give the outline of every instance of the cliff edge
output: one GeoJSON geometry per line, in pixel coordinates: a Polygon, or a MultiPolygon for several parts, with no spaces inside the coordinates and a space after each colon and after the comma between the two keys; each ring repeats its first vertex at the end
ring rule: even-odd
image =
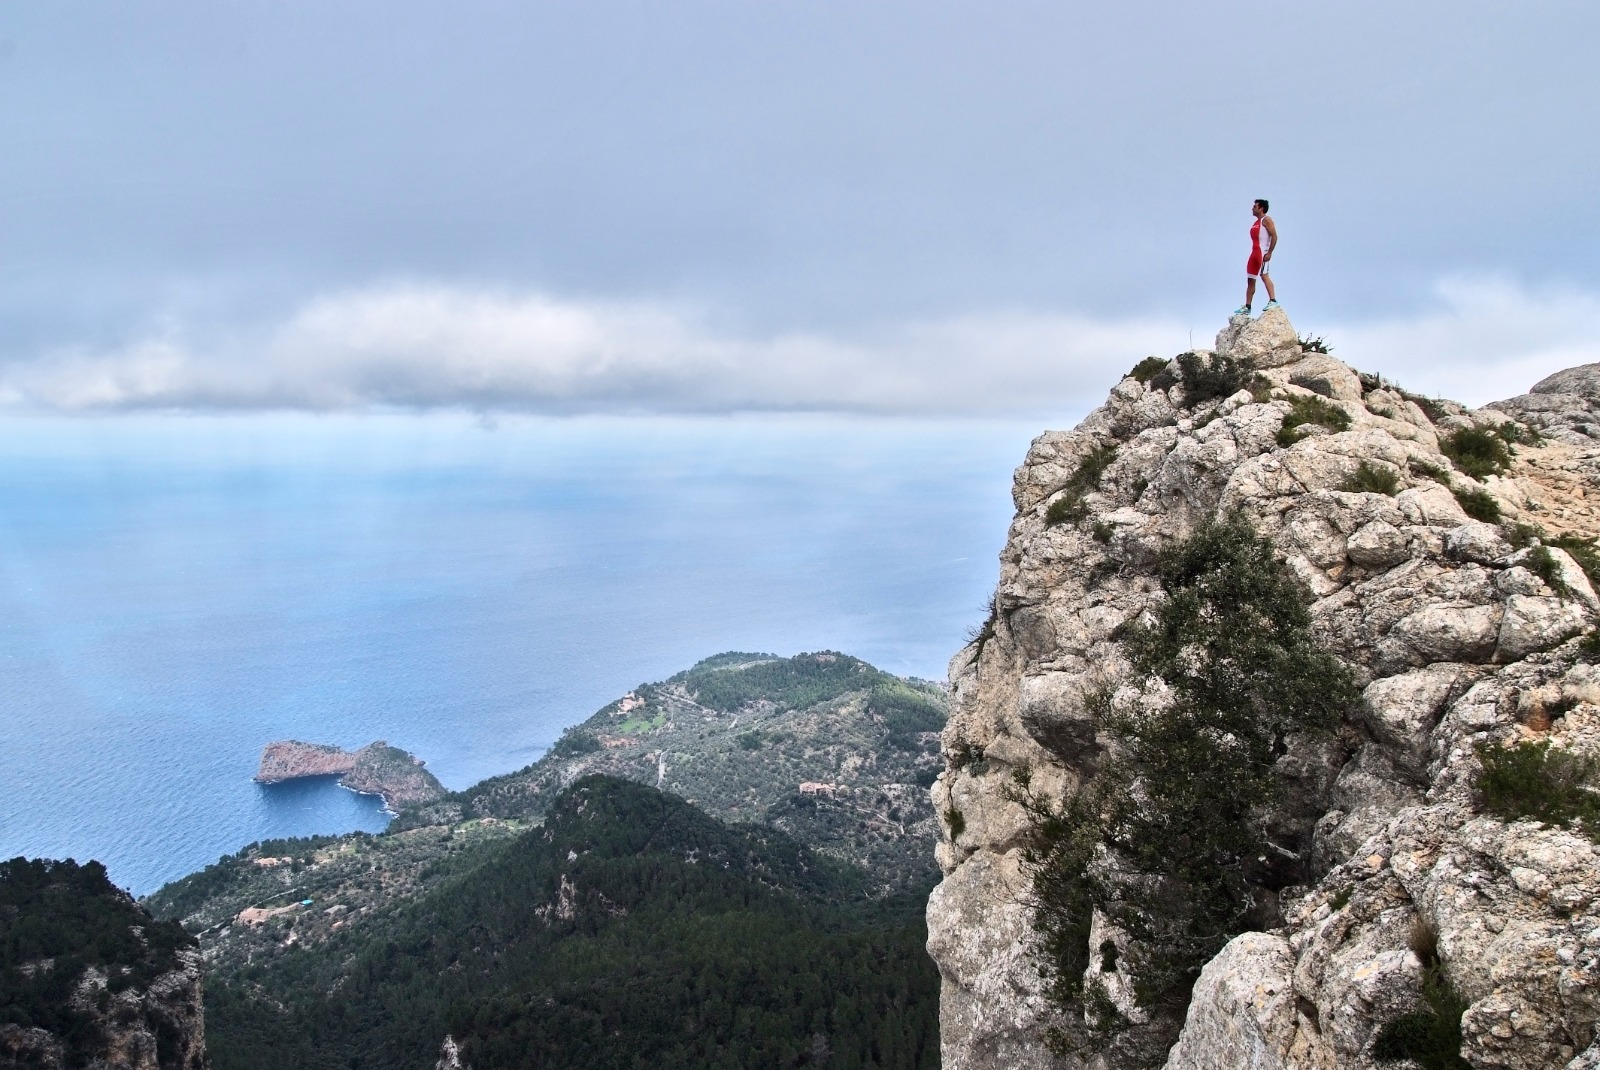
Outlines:
{"type": "MultiPolygon", "coordinates": [[[[1302,343],[1281,309],[1229,324],[1212,350],[1141,362],[1075,430],[1041,434],[1014,478],[1015,507],[990,620],[951,664],[952,714],[942,738],[946,767],[931,792],[945,832],[937,856],[945,876],[928,904],[929,949],[940,969],[943,1066],[965,1068],[1370,1068],[1409,1058],[1428,1066],[1600,1068],[1600,879],[1592,833],[1600,816],[1589,788],[1600,749],[1600,644],[1585,642],[1600,609],[1588,572],[1600,572],[1592,541],[1600,529],[1600,366],[1552,375],[1527,395],[1478,410],[1411,394],[1302,343]],[[1279,573],[1299,589],[1307,642],[1336,661],[1329,722],[1315,725],[1228,659],[1251,635],[1202,638],[1167,629],[1186,606],[1198,628],[1230,608],[1209,602],[1204,571],[1196,539],[1241,562],[1260,538],[1265,592],[1279,573]],[[1180,724],[1172,711],[1223,695],[1237,675],[1241,723],[1262,725],[1263,805],[1205,858],[1151,859],[1126,830],[1158,827],[1185,788],[1192,818],[1239,779],[1227,764],[1179,773],[1193,784],[1150,781],[1150,754],[1171,756],[1186,743],[1179,735],[1141,757],[1152,725],[1180,724]],[[1065,843],[1080,851],[1078,899],[1041,880],[1065,843]],[[1199,925],[1201,894],[1233,906],[1226,929],[1199,925]]],[[[1225,732],[1207,746],[1240,747],[1225,732]]]]}

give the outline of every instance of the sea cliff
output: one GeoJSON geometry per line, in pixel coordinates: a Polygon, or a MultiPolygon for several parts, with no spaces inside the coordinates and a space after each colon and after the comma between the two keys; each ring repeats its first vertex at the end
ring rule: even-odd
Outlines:
{"type": "Polygon", "coordinates": [[[1015,508],[989,621],[951,664],[952,714],[943,737],[946,767],[931,792],[944,832],[937,854],[945,877],[929,901],[929,947],[942,973],[941,1032],[945,1068],[1373,1068],[1409,1057],[1426,1065],[1525,1068],[1600,1066],[1600,882],[1586,778],[1600,749],[1600,669],[1590,636],[1597,616],[1594,494],[1600,486],[1600,367],[1577,368],[1540,383],[1530,394],[1478,410],[1409,393],[1303,342],[1280,309],[1228,324],[1212,350],[1141,362],[1075,430],[1041,434],[1014,477],[1015,508]],[[1272,679],[1242,679],[1231,656],[1284,621],[1216,636],[1205,623],[1237,616],[1212,596],[1240,578],[1204,568],[1203,539],[1217,558],[1242,561],[1259,538],[1259,590],[1294,583],[1309,657],[1332,656],[1331,720],[1295,719],[1306,704],[1272,704],[1272,679]],[[1162,754],[1197,741],[1206,755],[1240,747],[1240,734],[1203,739],[1201,712],[1220,709],[1262,729],[1262,799],[1228,835],[1205,840],[1208,799],[1220,810],[1241,770],[1223,762],[1152,777],[1151,726],[1175,730],[1162,754]],[[1156,857],[1130,833],[1181,812],[1196,827],[1161,834],[1211,844],[1205,857],[1156,857]],[[1233,911],[1201,914],[1207,896],[1233,911]]]}
{"type": "Polygon", "coordinates": [[[341,785],[358,792],[381,796],[386,809],[393,812],[404,806],[429,802],[446,794],[443,785],[425,768],[422,760],[383,741],[377,741],[355,751],[347,751],[336,746],[287,740],[271,743],[264,748],[255,780],[260,783],[273,784],[300,778],[337,775],[341,785]]]}

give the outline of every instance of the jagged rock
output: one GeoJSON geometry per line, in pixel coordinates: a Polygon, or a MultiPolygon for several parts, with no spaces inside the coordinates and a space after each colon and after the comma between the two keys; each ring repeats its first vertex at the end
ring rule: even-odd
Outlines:
{"type": "Polygon", "coordinates": [[[435,1070],[470,1070],[470,1065],[463,1063],[459,1048],[453,1037],[447,1034],[442,1044],[440,1056],[436,1063],[435,1070]]]}
{"type": "Polygon", "coordinates": [[[1557,372],[1539,381],[1530,388],[1529,393],[1542,395],[1563,394],[1573,394],[1600,401],[1600,363],[1576,366],[1557,372]]]}
{"type": "Polygon", "coordinates": [[[1247,361],[1257,368],[1275,368],[1305,359],[1297,333],[1280,306],[1265,311],[1255,320],[1244,317],[1235,318],[1216,338],[1215,349],[1217,355],[1247,361]]]}
{"type": "Polygon", "coordinates": [[[1231,941],[1204,969],[1197,983],[1182,1036],[1167,1060],[1168,1070],[1234,1070],[1245,1067],[1255,1070],[1279,1070],[1290,1065],[1291,1054],[1284,1043],[1294,1041],[1296,1012],[1292,978],[1294,959],[1286,939],[1266,933],[1247,933],[1231,941]]]}
{"type": "MultiPolygon", "coordinates": [[[[1347,664],[1364,697],[1339,738],[1321,746],[1291,745],[1278,765],[1288,785],[1280,811],[1266,817],[1275,843],[1303,852],[1304,885],[1283,891],[1277,929],[1239,934],[1205,967],[1184,1016],[1145,1015],[1113,973],[1098,975],[1145,1036],[1177,1036],[1166,1066],[1375,1070],[1371,1047],[1386,1022],[1420,1007],[1423,963],[1411,945],[1417,924],[1436,934],[1443,971],[1467,1002],[1462,1053],[1473,1067],[1600,1067],[1593,1036],[1600,1016],[1600,877],[1594,845],[1567,830],[1496,819],[1476,810],[1477,745],[1539,736],[1600,757],[1600,670],[1581,661],[1572,637],[1594,625],[1600,603],[1576,560],[1553,546],[1536,562],[1523,530],[1469,520],[1448,483],[1489,493],[1509,522],[1540,526],[1550,536],[1600,534],[1600,449],[1586,427],[1600,428],[1600,364],[1551,376],[1529,394],[1478,412],[1438,400],[1426,406],[1324,354],[1303,353],[1286,315],[1277,309],[1252,322],[1232,322],[1217,338],[1216,355],[1250,361],[1271,387],[1184,409],[1182,386],[1125,378],[1077,428],[1036,438],[1013,483],[1017,509],[1002,556],[992,637],[951,660],[952,711],[943,742],[948,765],[932,792],[947,829],[937,856],[946,876],[929,903],[929,949],[941,969],[943,1065],[951,1070],[1027,1067],[1131,1069],[1137,1044],[1081,1059],[1050,1055],[1042,1039],[1054,1020],[1040,969],[1023,848],[1031,820],[1016,802],[1016,784],[1056,800],[1096,777],[1108,746],[1086,697],[1129,680],[1118,636],[1162,597],[1153,566],[1161,550],[1219,509],[1245,515],[1307,587],[1317,641],[1347,664]],[[1510,418],[1546,432],[1542,443],[1514,445],[1511,470],[1478,482],[1456,473],[1438,441],[1456,427],[1496,427],[1510,418]],[[1291,398],[1314,394],[1346,411],[1348,429],[1320,429],[1285,448],[1276,441],[1291,398]],[[1092,450],[1116,450],[1098,485],[1081,494],[1083,520],[1050,525],[1045,514],[1092,450]],[[1395,495],[1343,490],[1362,463],[1394,475],[1395,495]]],[[[1098,917],[1090,941],[1109,938],[1098,917]]]]}

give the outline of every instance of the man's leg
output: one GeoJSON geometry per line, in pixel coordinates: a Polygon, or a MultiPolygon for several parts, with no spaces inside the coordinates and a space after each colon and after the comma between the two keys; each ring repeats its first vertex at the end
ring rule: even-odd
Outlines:
{"type": "MultiPolygon", "coordinates": [[[[1268,269],[1268,265],[1264,264],[1262,270],[1261,279],[1265,287],[1266,292],[1270,302],[1276,300],[1275,295],[1275,287],[1268,269]]],[[[1251,288],[1253,292],[1253,279],[1251,288]]]]}
{"type": "MultiPolygon", "coordinates": [[[[1252,276],[1247,278],[1247,286],[1245,307],[1248,308],[1253,305],[1253,299],[1256,288],[1256,278],[1252,276]]],[[[1269,294],[1271,292],[1269,283],[1269,294]]]]}

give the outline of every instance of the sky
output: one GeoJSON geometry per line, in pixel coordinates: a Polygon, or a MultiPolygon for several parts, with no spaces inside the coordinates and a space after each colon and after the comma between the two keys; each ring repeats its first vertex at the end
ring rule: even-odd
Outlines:
{"type": "Polygon", "coordinates": [[[1600,64],[1600,4],[1398,0],[1311,4],[753,0],[529,2],[0,2],[0,409],[71,412],[464,410],[545,413],[709,413],[785,411],[1064,420],[1088,410],[1137,359],[1207,345],[1241,299],[1251,199],[1269,197],[1282,240],[1273,273],[1296,328],[1328,338],[1337,356],[1417,390],[1479,403],[1519,393],[1550,371],[1600,359],[1600,64]]]}

